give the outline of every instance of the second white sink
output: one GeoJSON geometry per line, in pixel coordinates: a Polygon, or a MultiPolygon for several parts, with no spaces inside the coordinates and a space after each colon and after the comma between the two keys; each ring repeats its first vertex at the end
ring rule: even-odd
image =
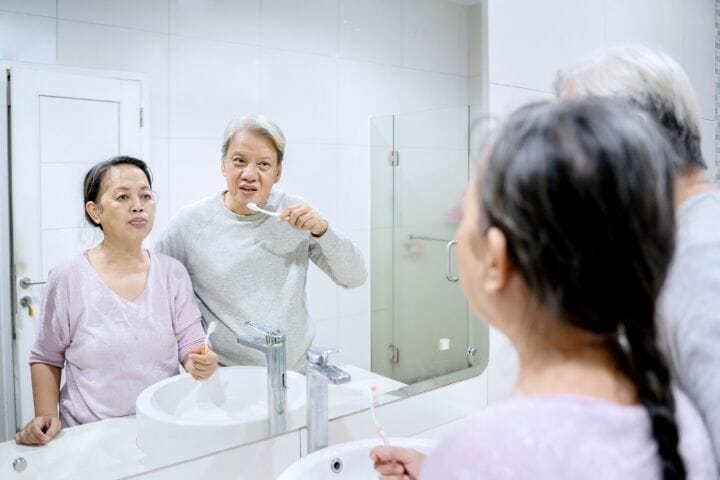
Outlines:
{"type": "MultiPolygon", "coordinates": [[[[378,474],[374,469],[369,456],[371,449],[383,443],[379,438],[370,438],[339,444],[322,449],[303,457],[285,470],[277,480],[365,480],[378,478],[378,474]]],[[[435,447],[437,441],[417,438],[389,438],[391,445],[414,449],[427,454],[435,447]]]]}

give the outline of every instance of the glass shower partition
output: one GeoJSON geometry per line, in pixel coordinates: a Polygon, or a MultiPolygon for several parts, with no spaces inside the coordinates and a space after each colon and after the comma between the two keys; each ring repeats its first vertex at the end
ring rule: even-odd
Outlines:
{"type": "Polygon", "coordinates": [[[372,370],[408,384],[415,383],[474,366],[485,366],[487,359],[487,326],[471,316],[459,282],[454,238],[461,216],[462,197],[470,176],[469,107],[461,107],[379,117],[371,119],[371,274],[372,370]]]}

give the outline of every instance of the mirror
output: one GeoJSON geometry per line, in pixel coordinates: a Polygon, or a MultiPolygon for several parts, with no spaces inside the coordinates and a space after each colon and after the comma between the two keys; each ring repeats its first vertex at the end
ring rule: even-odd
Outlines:
{"type": "MultiPolygon", "coordinates": [[[[33,269],[31,280],[45,278],[51,267],[97,243],[101,238],[84,224],[79,187],[90,164],[121,152],[147,158],[155,176],[159,201],[155,227],[146,244],[151,247],[180,208],[224,188],[220,167],[221,134],[230,117],[259,111],[279,124],[288,139],[283,176],[276,188],[305,198],[360,247],[372,277],[360,289],[341,290],[313,265],[307,275],[307,304],[316,326],[315,344],[342,349],[330,362],[347,369],[356,382],[354,387],[330,389],[339,403],[331,417],[368,409],[365,385],[383,383],[381,401],[391,401],[481,372],[487,363],[487,330],[469,314],[458,283],[446,280],[458,274],[452,244],[462,194],[469,177],[478,139],[471,120],[481,115],[481,99],[480,43],[471,44],[471,31],[482,29],[478,7],[440,0],[411,1],[383,0],[312,2],[271,1],[183,2],[162,0],[133,6],[118,3],[91,10],[74,1],[39,1],[29,5],[5,4],[3,17],[24,49],[2,54],[5,68],[24,66],[69,76],[82,75],[130,79],[141,86],[136,101],[142,105],[140,143],[127,148],[108,135],[101,148],[87,152],[81,143],[72,144],[73,128],[99,127],[98,114],[79,116],[77,124],[67,121],[53,148],[36,152],[39,178],[10,186],[31,196],[39,212],[26,217],[51,221],[37,227],[28,243],[40,243],[40,255],[15,256],[15,262],[33,269]],[[398,151],[400,165],[389,165],[388,156],[398,151]],[[41,199],[37,191],[49,191],[53,197],[41,199]],[[435,182],[432,192],[426,188],[429,177],[435,182]]],[[[154,467],[195,457],[203,452],[178,450],[171,456],[142,459],[154,467]]],[[[266,437],[269,432],[257,431],[251,435],[232,437],[214,449],[227,448],[266,437]]],[[[13,423],[25,423],[31,414],[30,391],[15,392],[24,406],[13,423]]],[[[15,284],[3,309],[27,324],[23,309],[11,311],[20,290],[15,284]]],[[[26,342],[18,352],[15,368],[25,368],[33,334],[25,330],[26,342]]],[[[114,438],[130,439],[125,420],[112,421],[114,438]]],[[[102,118],[135,124],[138,116],[112,113],[102,118]]],[[[78,439],[91,424],[64,431],[65,440],[78,439]]],[[[3,363],[3,379],[12,378],[12,364],[3,363]]],[[[287,429],[299,428],[305,420],[290,420],[287,429]]],[[[62,458],[47,454],[48,462],[63,463],[62,458]]],[[[28,293],[40,301],[40,287],[28,293]]],[[[4,168],[16,159],[2,158],[4,168]]],[[[38,459],[50,450],[36,450],[38,459]]]]}

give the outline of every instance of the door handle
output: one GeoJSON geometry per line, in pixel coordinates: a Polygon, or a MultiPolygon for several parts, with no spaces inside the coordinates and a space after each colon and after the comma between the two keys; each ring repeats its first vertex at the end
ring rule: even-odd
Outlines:
{"type": "Polygon", "coordinates": [[[19,280],[19,284],[21,288],[26,289],[30,287],[31,286],[37,285],[41,285],[46,283],[46,281],[33,281],[29,278],[28,277],[24,277],[19,280]]]}
{"type": "Polygon", "coordinates": [[[31,319],[35,317],[35,310],[32,305],[32,299],[31,297],[26,295],[20,298],[19,302],[21,306],[22,307],[27,309],[28,311],[28,315],[31,319]]]}
{"type": "Polygon", "coordinates": [[[452,240],[447,243],[446,250],[446,279],[450,282],[458,282],[459,278],[457,275],[453,275],[451,271],[451,252],[454,245],[456,245],[456,241],[452,240]]]}

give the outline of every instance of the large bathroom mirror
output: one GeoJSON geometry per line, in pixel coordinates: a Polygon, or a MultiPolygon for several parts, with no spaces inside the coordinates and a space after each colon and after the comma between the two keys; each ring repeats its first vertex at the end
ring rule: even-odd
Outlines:
{"type": "MultiPolygon", "coordinates": [[[[329,360],[352,375],[350,384],[329,387],[329,415],[331,419],[369,409],[368,386],[376,385],[378,403],[389,402],[482,373],[488,362],[488,328],[470,312],[460,289],[454,236],[461,214],[461,200],[489,126],[484,111],[481,60],[481,6],[476,2],[436,0],[385,0],[298,2],[271,0],[216,2],[182,2],[168,0],[82,9],[82,2],[67,0],[0,6],[3,23],[11,26],[21,48],[0,57],[13,83],[7,86],[15,113],[26,112],[28,117],[5,117],[0,125],[9,134],[0,145],[13,156],[2,157],[3,182],[22,171],[13,162],[36,162],[28,177],[0,189],[3,196],[24,195],[27,214],[12,216],[20,202],[3,202],[2,269],[12,285],[2,283],[3,401],[14,397],[15,411],[6,413],[3,436],[8,449],[16,428],[32,418],[32,393],[26,368],[44,288],[38,284],[55,265],[99,242],[101,235],[84,223],[80,190],[84,173],[97,160],[123,153],[146,157],[153,171],[159,199],[155,228],[146,243],[150,249],[171,219],[183,206],[224,189],[220,168],[221,133],[230,118],[260,112],[278,123],[288,139],[282,178],[276,188],[301,196],[319,209],[332,225],[357,242],[370,272],[366,284],[354,290],[340,289],[312,264],[307,277],[307,305],[316,328],[315,344],[339,349],[329,360]],[[63,98],[84,99],[83,86],[99,83],[128,92],[132,110],[109,102],[66,108],[63,98]],[[43,94],[37,103],[22,105],[21,88],[46,84],[73,94],[43,94]],[[91,145],[77,140],[77,135],[92,135],[98,142],[91,145]],[[129,129],[137,129],[137,141],[127,136],[129,129]],[[245,28],[235,28],[240,17],[245,28]]],[[[129,470],[134,463],[153,469],[305,426],[304,376],[289,376],[288,405],[293,408],[281,430],[253,422],[220,434],[211,426],[232,423],[225,412],[184,411],[187,417],[138,441],[138,417],[115,419],[65,429],[57,441],[34,451],[29,460],[74,476],[101,465],[108,472],[140,473],[129,470]],[[62,443],[110,445],[106,452],[84,465],[57,451],[62,443]]],[[[172,384],[148,400],[151,408],[162,411],[195,386],[188,382],[172,384]]],[[[264,396],[266,384],[242,374],[224,378],[226,388],[264,396]]]]}

